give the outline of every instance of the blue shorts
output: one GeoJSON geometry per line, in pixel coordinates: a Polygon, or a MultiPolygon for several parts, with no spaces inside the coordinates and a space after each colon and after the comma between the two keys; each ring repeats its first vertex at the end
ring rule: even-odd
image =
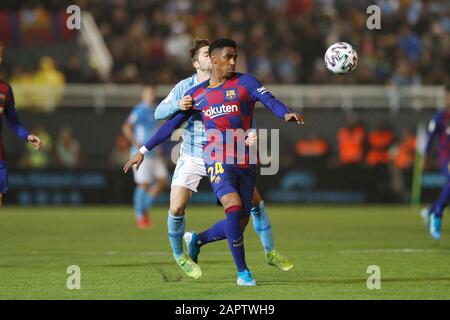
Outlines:
{"type": "Polygon", "coordinates": [[[239,194],[241,199],[244,214],[248,215],[252,206],[253,193],[256,176],[256,166],[252,166],[249,168],[243,168],[228,164],[224,164],[220,162],[214,162],[209,164],[205,163],[206,171],[209,178],[213,191],[218,199],[227,194],[235,192],[239,194]]]}
{"type": "Polygon", "coordinates": [[[6,162],[4,161],[0,161],[0,192],[1,194],[5,194],[7,193],[9,188],[8,186],[7,169],[6,162]]]}

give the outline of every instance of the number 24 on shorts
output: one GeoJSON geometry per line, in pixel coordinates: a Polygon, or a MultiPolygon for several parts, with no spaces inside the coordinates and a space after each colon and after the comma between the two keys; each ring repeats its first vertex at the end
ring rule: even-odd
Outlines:
{"type": "Polygon", "coordinates": [[[208,174],[210,174],[210,178],[211,182],[214,181],[214,180],[216,177],[224,172],[224,169],[221,162],[216,162],[218,163],[215,163],[214,167],[212,166],[207,169],[208,174]]]}

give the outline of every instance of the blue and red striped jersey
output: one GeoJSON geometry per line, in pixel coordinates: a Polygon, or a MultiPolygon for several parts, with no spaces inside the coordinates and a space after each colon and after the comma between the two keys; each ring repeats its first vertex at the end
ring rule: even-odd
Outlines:
{"type": "Polygon", "coordinates": [[[0,80],[0,160],[4,160],[4,146],[3,141],[2,130],[3,118],[5,118],[10,128],[17,136],[26,141],[29,134],[27,130],[23,126],[20,122],[17,115],[12,88],[7,82],[0,80]]]}
{"type": "Polygon", "coordinates": [[[439,161],[443,164],[450,161],[450,110],[446,110],[437,113],[430,122],[428,128],[428,134],[425,151],[427,155],[431,154],[432,149],[434,140],[437,138],[438,141],[437,150],[439,161]]]}
{"type": "Polygon", "coordinates": [[[284,119],[285,114],[290,112],[287,106],[274,97],[256,78],[248,74],[235,73],[232,78],[227,80],[219,86],[211,87],[209,80],[203,82],[187,91],[184,96],[190,95],[194,101],[193,109],[175,114],[160,127],[156,133],[145,145],[146,150],[151,150],[169,137],[173,131],[179,127],[194,113],[200,114],[207,134],[207,141],[203,151],[203,158],[206,163],[218,161],[243,167],[250,166],[249,148],[244,146],[244,153],[237,143],[238,135],[227,138],[227,131],[235,133],[240,129],[242,134],[252,128],[255,103],[259,101],[279,118],[284,119]],[[227,146],[234,145],[234,149],[227,150],[227,146]],[[218,150],[223,151],[218,154],[218,150]],[[227,141],[232,138],[232,141],[227,141]]]}
{"type": "Polygon", "coordinates": [[[227,150],[226,145],[232,143],[231,136],[227,137],[227,131],[232,132],[241,129],[243,133],[252,128],[255,104],[258,100],[280,118],[284,119],[284,115],[290,111],[283,103],[278,100],[254,77],[248,74],[236,73],[233,77],[219,86],[211,87],[208,80],[187,91],[184,96],[191,95],[194,101],[193,109],[201,113],[202,118],[207,134],[207,141],[204,151],[204,157],[205,161],[209,160],[207,154],[209,150],[214,160],[246,166],[248,164],[249,154],[248,146],[245,146],[245,152],[238,152],[238,148],[237,144],[238,140],[237,135],[233,137],[234,150],[227,150]],[[222,150],[223,159],[216,158],[217,150],[222,150]],[[222,143],[217,141],[219,132],[221,133],[222,143]]]}

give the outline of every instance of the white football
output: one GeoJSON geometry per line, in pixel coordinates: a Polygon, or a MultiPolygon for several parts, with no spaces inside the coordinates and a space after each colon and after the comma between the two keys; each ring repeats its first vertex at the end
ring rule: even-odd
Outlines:
{"type": "Polygon", "coordinates": [[[343,42],[337,42],[329,47],[326,52],[324,58],[326,67],[332,72],[338,74],[344,74],[352,71],[356,69],[358,61],[357,53],[349,43],[343,42]]]}

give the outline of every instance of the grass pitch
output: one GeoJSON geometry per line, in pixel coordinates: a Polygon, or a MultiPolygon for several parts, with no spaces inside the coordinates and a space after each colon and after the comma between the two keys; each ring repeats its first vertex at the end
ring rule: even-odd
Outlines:
{"type": "MultiPolygon", "coordinates": [[[[268,206],[277,250],[289,257],[296,264],[292,271],[284,273],[265,263],[262,247],[250,222],[245,234],[247,262],[257,281],[257,287],[237,287],[235,268],[225,240],[204,246],[199,257],[204,276],[199,281],[186,277],[175,263],[171,254],[166,232],[166,207],[156,207],[151,211],[156,226],[149,230],[138,230],[134,225],[132,207],[48,208],[22,208],[6,207],[0,210],[0,299],[450,299],[450,219],[444,219],[442,241],[436,242],[431,240],[417,212],[405,207],[379,206],[329,207],[289,206],[268,206]],[[81,290],[68,290],[65,284],[69,275],[66,271],[71,264],[81,268],[81,290]],[[367,269],[372,264],[381,268],[381,290],[367,289],[367,269]]],[[[188,230],[202,230],[224,216],[220,208],[212,206],[199,207],[191,206],[188,210],[186,224],[188,230]]]]}

